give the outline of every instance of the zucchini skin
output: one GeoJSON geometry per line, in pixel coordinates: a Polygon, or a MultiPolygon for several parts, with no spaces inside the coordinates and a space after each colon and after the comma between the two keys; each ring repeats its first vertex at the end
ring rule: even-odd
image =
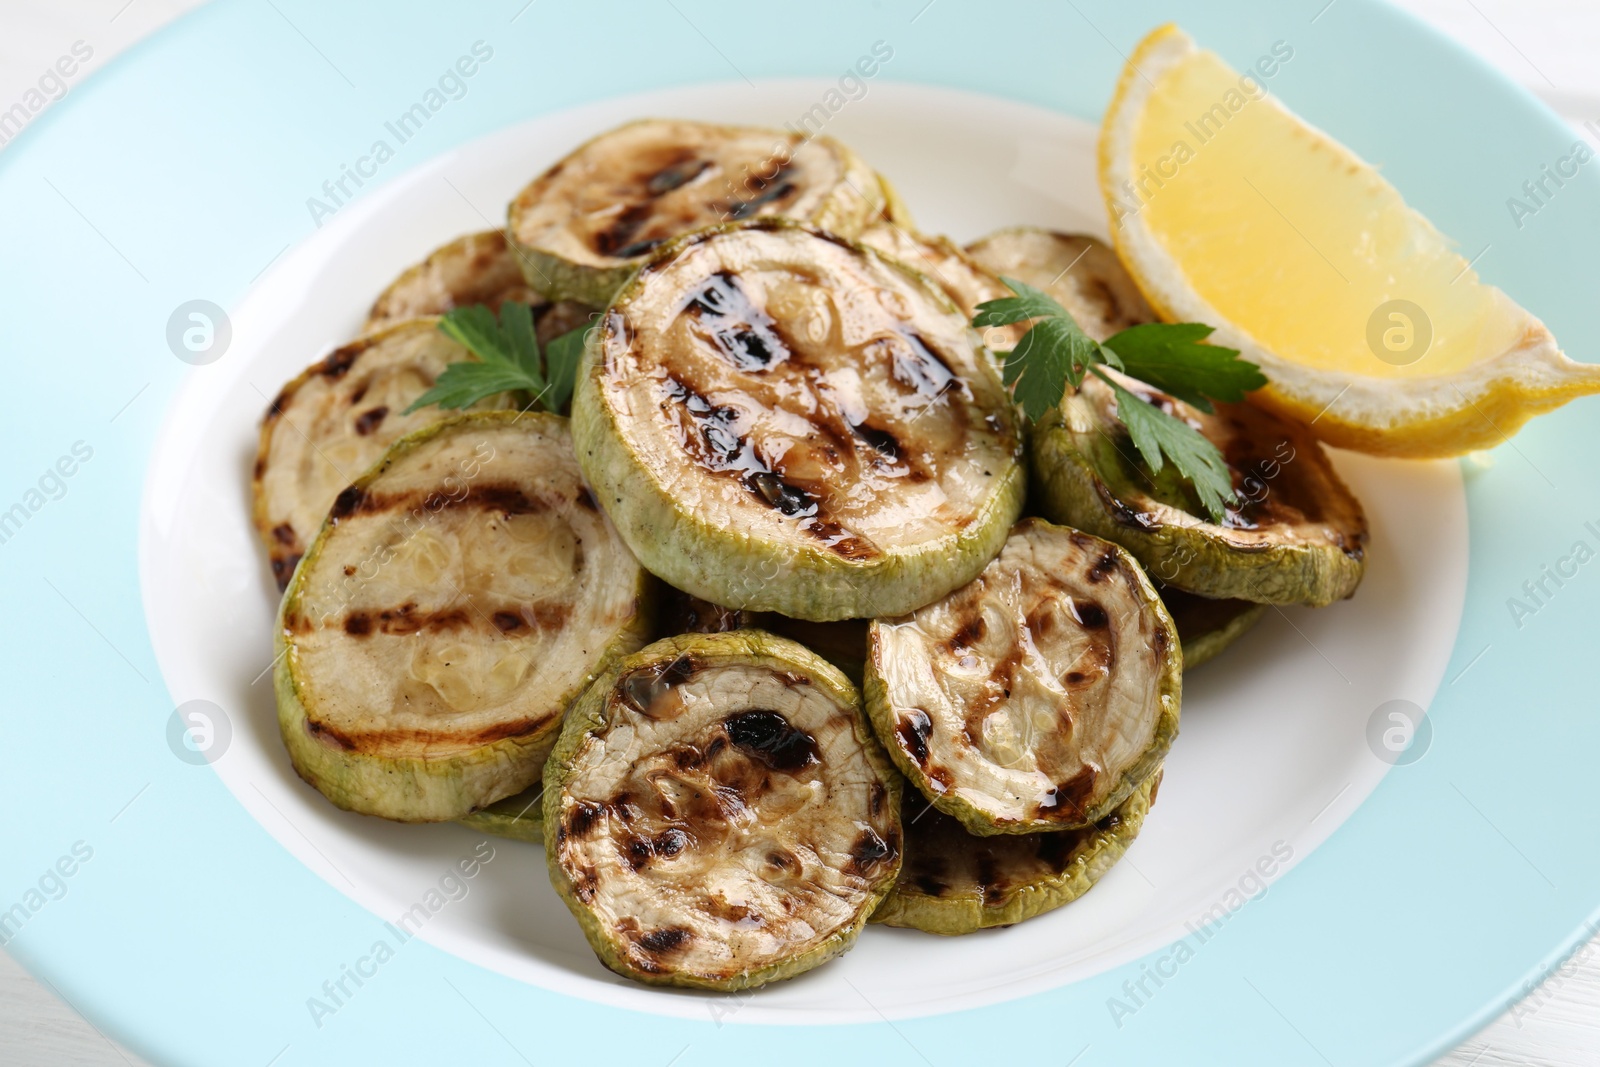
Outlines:
{"type": "MultiPolygon", "coordinates": [[[[715,604],[816,622],[906,614],[969,582],[999,553],[1022,510],[1027,490],[1027,469],[1020,457],[995,473],[995,483],[968,529],[912,551],[889,552],[865,562],[847,562],[817,546],[780,545],[741,539],[662,486],[628,444],[617,414],[603,398],[604,328],[589,333],[572,403],[572,430],[580,467],[629,548],[647,569],[669,584],[715,604]]],[[[667,261],[693,243],[740,230],[790,228],[818,232],[785,218],[708,227],[663,246],[652,263],[667,261]]],[[[939,301],[954,310],[946,296],[921,275],[873,249],[829,235],[823,235],[918,279],[939,301]]],[[[612,318],[642,284],[642,273],[619,292],[603,320],[612,318]]],[[[1014,426],[1015,412],[1008,409],[995,415],[1014,426]]],[[[978,368],[999,377],[987,355],[978,368]]]]}
{"type": "Polygon", "coordinates": [[[528,790],[493,803],[456,821],[470,828],[501,837],[540,845],[544,844],[542,794],[529,805],[521,798],[536,787],[530,786],[528,790]]]}
{"type": "MultiPolygon", "coordinates": [[[[390,757],[350,748],[314,727],[299,674],[297,650],[289,641],[285,618],[299,600],[332,526],[326,520],[281,599],[276,623],[274,684],[280,733],[297,774],[340,809],[402,822],[453,821],[524,789],[538,779],[539,769],[558,733],[560,719],[535,736],[506,738],[453,755],[433,758],[390,757]]],[[[433,423],[398,440],[378,463],[354,482],[352,487],[365,489],[399,458],[464,424],[514,424],[520,419],[565,422],[560,416],[499,411],[461,415],[433,423]]],[[[656,594],[656,585],[641,568],[634,616],[619,632],[588,677],[598,674],[614,659],[646,642],[656,594]]],[[[565,707],[583,691],[581,683],[556,701],[565,707]]]]}
{"type": "MultiPolygon", "coordinates": [[[[836,667],[796,642],[759,630],[742,630],[711,634],[690,634],[660,640],[634,654],[614,661],[569,710],[544,769],[543,824],[561,834],[561,796],[575,756],[590,735],[610,728],[607,709],[612,690],[625,672],[686,655],[712,666],[741,665],[771,667],[776,659],[804,673],[813,684],[843,706],[856,708],[854,734],[866,758],[884,786],[893,812],[903,800],[901,780],[860,710],[860,693],[836,667]]],[[[631,967],[594,912],[578,899],[573,883],[561,863],[556,840],[544,848],[552,885],[571,911],[600,961],[610,970],[644,984],[729,992],[750,989],[807,972],[846,952],[854,944],[864,926],[895,885],[903,858],[900,851],[852,922],[808,952],[756,969],[722,977],[680,972],[654,973],[631,967]]]]}

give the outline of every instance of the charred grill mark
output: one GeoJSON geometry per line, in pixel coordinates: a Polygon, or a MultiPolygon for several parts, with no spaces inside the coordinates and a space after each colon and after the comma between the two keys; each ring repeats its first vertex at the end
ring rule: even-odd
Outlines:
{"type": "Polygon", "coordinates": [[[550,725],[551,716],[545,716],[500,723],[479,730],[450,732],[443,735],[437,730],[401,728],[363,732],[352,735],[339,731],[329,725],[308,720],[308,730],[326,742],[348,750],[363,748],[375,751],[416,744],[443,742],[468,746],[484,745],[507,739],[526,736],[550,725]]]}
{"type": "Polygon", "coordinates": [[[1136,510],[1114,494],[1106,483],[1096,477],[1094,487],[1102,503],[1115,521],[1121,526],[1141,530],[1159,529],[1160,524],[1145,514],[1136,510]]]}
{"type": "Polygon", "coordinates": [[[578,900],[586,904],[592,902],[597,888],[598,879],[595,870],[587,868],[573,875],[573,891],[578,900]]]}
{"type": "Polygon", "coordinates": [[[368,344],[364,342],[337,350],[326,357],[318,367],[318,373],[332,380],[337,380],[345,375],[362,352],[366,350],[368,344]]]}
{"type": "Polygon", "coordinates": [[[922,874],[915,878],[913,884],[918,891],[927,896],[934,897],[942,897],[949,891],[950,887],[948,883],[931,874],[922,874]]]}
{"type": "Polygon", "coordinates": [[[575,500],[577,504],[592,512],[599,512],[599,507],[598,502],[592,491],[586,486],[580,488],[575,500]]]}
{"type": "Polygon", "coordinates": [[[745,199],[738,199],[726,205],[720,213],[723,218],[736,221],[772,210],[793,196],[800,186],[787,175],[794,165],[790,162],[780,163],[771,176],[766,177],[752,176],[747,180],[747,186],[756,192],[755,196],[745,199]]]}
{"type": "Polygon", "coordinates": [[[297,544],[298,539],[293,526],[288,523],[281,523],[271,529],[271,535],[274,541],[281,545],[292,547],[297,544]]]}
{"type": "Polygon", "coordinates": [[[897,719],[896,734],[903,748],[916,762],[919,766],[926,766],[929,756],[928,740],[932,730],[932,719],[924,709],[916,708],[900,714],[897,719]]]}
{"type": "Polygon", "coordinates": [[[600,255],[616,258],[629,258],[640,253],[632,250],[642,244],[652,248],[658,241],[634,241],[635,235],[652,214],[652,205],[648,203],[630,205],[617,214],[607,227],[596,232],[591,239],[594,248],[600,255]]]}
{"type": "Polygon", "coordinates": [[[681,927],[666,927],[644,934],[638,938],[637,944],[641,949],[654,955],[666,954],[685,945],[694,936],[688,929],[681,927]]]}
{"type": "Polygon", "coordinates": [[[653,196],[657,197],[686,185],[698,177],[713,165],[711,161],[692,157],[672,162],[654,173],[646,183],[646,189],[653,196]]]}
{"type": "Polygon", "coordinates": [[[943,359],[932,348],[919,332],[910,328],[902,328],[898,334],[907,344],[892,346],[891,374],[897,382],[913,390],[920,398],[930,402],[962,386],[961,380],[943,359]]]}
{"type": "Polygon", "coordinates": [[[278,393],[270,403],[263,423],[271,423],[282,417],[292,399],[294,387],[292,383],[278,393]]]}
{"type": "Polygon", "coordinates": [[[1119,561],[1115,553],[1108,551],[1099,557],[1085,575],[1090,583],[1098,583],[1104,580],[1117,570],[1119,561]]]}
{"type": "Polygon", "coordinates": [[[542,631],[554,630],[563,625],[571,614],[572,606],[566,603],[542,603],[510,606],[489,611],[467,607],[454,607],[422,612],[415,602],[407,602],[398,607],[372,611],[351,611],[343,620],[342,627],[347,634],[364,637],[376,632],[389,636],[409,636],[426,631],[435,632],[475,628],[487,622],[502,634],[509,634],[528,628],[542,631]]]}
{"type": "Polygon", "coordinates": [[[786,479],[782,470],[766,462],[749,439],[738,432],[739,411],[730,407],[712,405],[708,399],[671,374],[664,377],[662,410],[670,412],[670,404],[679,404],[689,423],[682,439],[685,449],[698,464],[706,470],[735,476],[751,494],[786,517],[802,521],[802,528],[840,557],[852,560],[872,559],[880,554],[876,546],[848,532],[841,524],[823,515],[819,499],[807,489],[786,479]]]}
{"type": "Polygon", "coordinates": [[[770,769],[792,775],[808,767],[820,764],[820,752],[815,738],[807,732],[794,726],[780,712],[764,709],[755,709],[728,716],[722,721],[729,740],[742,753],[770,769]]]}
{"type": "Polygon", "coordinates": [[[817,502],[806,490],[782,480],[776,473],[763,471],[749,474],[745,478],[752,491],[769,505],[787,517],[815,518],[819,510],[817,502]]]}
{"type": "Polygon", "coordinates": [[[962,623],[946,642],[947,648],[953,655],[972,648],[987,634],[987,625],[981,614],[975,613],[962,623]]]}
{"type": "Polygon", "coordinates": [[[605,806],[588,800],[579,800],[574,802],[567,815],[562,831],[564,835],[579,838],[586,837],[594,828],[606,810],[605,806]]]}
{"type": "Polygon", "coordinates": [[[266,455],[258,455],[254,462],[252,475],[254,480],[259,482],[264,474],[267,466],[266,455]]]}
{"type": "Polygon", "coordinates": [[[891,859],[898,853],[895,845],[881,836],[874,830],[869,827],[860,834],[852,845],[847,870],[860,876],[869,876],[872,870],[887,859],[891,859]]]}
{"type": "Polygon", "coordinates": [[[355,419],[354,426],[357,434],[361,436],[369,436],[380,426],[390,410],[385,406],[379,405],[365,411],[355,419]]]}
{"type": "Polygon", "coordinates": [[[710,276],[698,292],[685,305],[684,312],[694,317],[709,333],[709,339],[722,355],[737,369],[748,372],[764,371],[791,358],[792,348],[782,335],[772,317],[754,303],[731,272],[719,271],[710,276]]]}
{"type": "Polygon", "coordinates": [[[465,494],[455,495],[437,492],[431,493],[424,499],[423,506],[431,511],[438,511],[450,507],[474,508],[499,512],[506,516],[536,513],[546,509],[545,502],[527,497],[521,488],[513,485],[476,485],[470,487],[465,494]]]}
{"type": "Polygon", "coordinates": [[[1038,807],[1042,815],[1064,819],[1081,820],[1085,813],[1084,803],[1092,795],[1098,776],[1098,771],[1095,766],[1086,762],[1072,777],[1056,785],[1040,799],[1038,807]]]}
{"type": "Polygon", "coordinates": [[[887,789],[879,782],[873,782],[869,792],[869,814],[874,817],[881,815],[887,800],[887,789]]]}
{"type": "Polygon", "coordinates": [[[858,424],[851,423],[850,428],[855,435],[877,452],[888,459],[899,460],[902,454],[901,445],[895,436],[889,431],[877,428],[864,423],[858,424]]]}
{"type": "Polygon", "coordinates": [[[354,750],[355,746],[352,742],[340,733],[320,723],[314,719],[306,718],[305,727],[308,734],[321,743],[340,750],[347,751],[354,750]]]}
{"type": "Polygon", "coordinates": [[[301,553],[291,553],[284,556],[272,559],[270,564],[275,581],[281,593],[286,588],[301,557],[301,553]]]}
{"type": "Polygon", "coordinates": [[[1068,597],[1069,609],[1076,620],[1081,626],[1090,629],[1105,629],[1109,624],[1109,618],[1107,613],[1098,602],[1068,597]]]}
{"type": "Polygon", "coordinates": [[[367,503],[368,496],[365,490],[357,486],[352,485],[342,490],[336,498],[330,511],[330,518],[336,522],[344,520],[359,511],[364,509],[367,503]]]}

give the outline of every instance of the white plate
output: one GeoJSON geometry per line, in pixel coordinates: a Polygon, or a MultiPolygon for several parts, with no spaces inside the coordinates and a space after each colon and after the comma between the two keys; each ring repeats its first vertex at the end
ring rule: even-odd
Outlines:
{"type": "MultiPolygon", "coordinates": [[[[1355,599],[1321,611],[1274,610],[1235,648],[1191,676],[1183,699],[1182,735],[1169,758],[1159,802],[1128,857],[1081,901],[1019,927],[953,939],[869,926],[850,955],[810,974],[733,1001],[741,1021],[838,1022],[939,1013],[1043,990],[1120,964],[1189,934],[1189,924],[1220,916],[1304,858],[1358,806],[1388,768],[1363,741],[1369,716],[1392,698],[1428,707],[1450,654],[1461,612],[1467,567],[1465,504],[1457,465],[1404,463],[1339,454],[1335,463],[1366,506],[1372,527],[1369,572],[1355,599]],[[872,1008],[855,989],[871,989],[872,1008]]],[[[227,710],[234,736],[215,768],[242,804],[295,856],[377,917],[394,923],[484,838],[458,825],[411,827],[339,812],[296,778],[278,738],[268,668],[275,593],[249,520],[249,476],[260,415],[284,381],[355,333],[372,298],[402,269],[457,234],[501,224],[507,199],[528,179],[585,139],[624,119],[660,114],[781,125],[806,112],[832,84],[809,80],[692,87],[586,106],[495,133],[414,170],[343,210],[308,241],[284,254],[235,310],[230,358],[196,370],[173,404],[151,461],[141,524],[141,575],[150,633],[173,700],[206,699],[227,710]]],[[[1093,128],[1051,111],[925,86],[873,82],[866,98],[848,103],[826,126],[894,180],[924,229],[967,241],[1002,225],[1033,224],[1106,233],[1093,175],[1093,128]]],[[[468,960],[540,986],[640,1010],[718,1018],[730,1001],[644,989],[605,972],[551,889],[538,847],[496,840],[493,859],[422,924],[422,938],[468,960]]]]}

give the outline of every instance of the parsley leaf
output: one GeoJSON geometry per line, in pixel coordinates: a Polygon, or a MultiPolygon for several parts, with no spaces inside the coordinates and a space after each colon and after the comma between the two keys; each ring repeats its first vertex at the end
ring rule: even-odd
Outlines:
{"type": "Polygon", "coordinates": [[[440,318],[438,329],[473,353],[477,360],[452,363],[446,367],[433,385],[406,409],[406,414],[431,405],[447,409],[462,409],[501,392],[525,393],[529,406],[559,413],[570,401],[587,327],[579,328],[553,340],[542,354],[537,339],[531,306],[509,301],[501,306],[499,319],[483,304],[453,309],[440,318]]]}
{"type": "Polygon", "coordinates": [[[1201,503],[1216,521],[1221,521],[1225,515],[1225,505],[1236,500],[1229,469],[1217,447],[1187,423],[1162,411],[1097,370],[1094,374],[1111,387],[1116,398],[1118,416],[1127,428],[1131,441],[1153,474],[1163,468],[1163,457],[1171,460],[1177,471],[1190,481],[1201,503]]]}
{"type": "Polygon", "coordinates": [[[1256,365],[1240,359],[1238,351],[1203,343],[1213,330],[1202,324],[1144,324],[1129,328],[1100,344],[1088,336],[1061,304],[1045,292],[1010,278],[1000,279],[1016,295],[980,303],[971,324],[978,329],[1035,320],[1016,346],[1004,356],[1003,379],[1028,418],[1036,422],[1059,404],[1068,386],[1078,387],[1090,372],[1113,389],[1120,417],[1134,445],[1152,472],[1159,472],[1168,460],[1191,483],[1201,504],[1216,522],[1225,519],[1225,505],[1237,501],[1228,467],[1218,448],[1191,426],[1157,408],[1098,369],[1101,365],[1122,371],[1210,414],[1213,400],[1236,401],[1267,382],[1256,365]]]}
{"type": "Polygon", "coordinates": [[[1210,414],[1213,410],[1210,400],[1233,402],[1241,401],[1248,392],[1266,386],[1267,380],[1256,365],[1239,359],[1237,350],[1204,343],[1214,328],[1200,323],[1161,324],[1147,323],[1128,328],[1106,340],[1101,347],[1115,351],[1127,373],[1210,414]]]}

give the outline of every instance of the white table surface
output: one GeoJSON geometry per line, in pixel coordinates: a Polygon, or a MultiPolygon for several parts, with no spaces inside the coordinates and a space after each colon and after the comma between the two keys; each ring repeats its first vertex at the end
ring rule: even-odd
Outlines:
{"type": "MultiPolygon", "coordinates": [[[[1402,4],[1520,81],[1575,124],[1600,117],[1600,0],[1402,0],[1402,4]]],[[[203,0],[0,0],[0,111],[16,101],[50,64],[82,40],[95,52],[71,84],[76,85],[126,47],[203,0]]],[[[1600,1064],[1600,941],[1597,937],[1527,999],[1438,1063],[1435,1067],[1593,1067],[1600,1064]]],[[[142,1067],[144,1062],[105,1037],[46,986],[34,980],[10,956],[0,952],[0,1064],[11,1067],[142,1067]]]]}

